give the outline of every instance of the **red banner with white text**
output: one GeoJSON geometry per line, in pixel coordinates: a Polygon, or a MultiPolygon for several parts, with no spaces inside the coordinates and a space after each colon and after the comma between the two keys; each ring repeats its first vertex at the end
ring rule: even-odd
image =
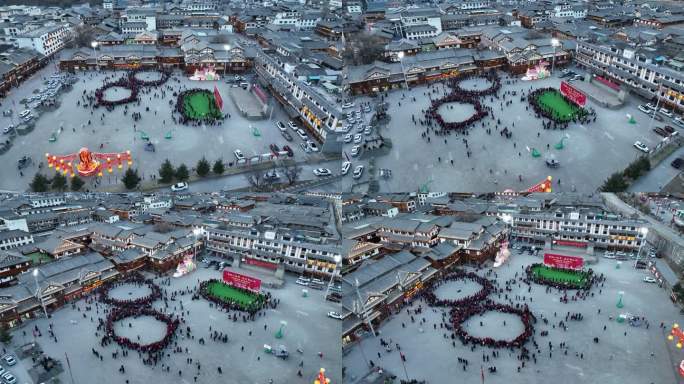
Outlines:
{"type": "Polygon", "coordinates": [[[558,254],[548,253],[544,253],[544,263],[546,266],[558,268],[563,269],[570,269],[577,270],[583,268],[583,258],[579,257],[562,255],[558,254]]]}
{"type": "Polygon", "coordinates": [[[226,270],[223,270],[223,281],[227,284],[235,287],[244,289],[252,291],[260,291],[261,280],[248,276],[226,270]]]}

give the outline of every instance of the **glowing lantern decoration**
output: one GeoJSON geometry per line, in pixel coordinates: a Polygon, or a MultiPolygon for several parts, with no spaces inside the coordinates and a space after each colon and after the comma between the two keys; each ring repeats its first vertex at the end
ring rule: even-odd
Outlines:
{"type": "Polygon", "coordinates": [[[75,178],[76,172],[80,175],[86,177],[96,175],[102,178],[103,174],[103,168],[106,167],[111,174],[113,167],[113,163],[112,158],[115,158],[118,169],[122,169],[124,160],[130,166],[132,163],[131,151],[110,153],[99,153],[91,152],[88,148],[84,147],[75,153],[59,156],[46,153],[46,157],[49,169],[54,166],[56,172],[62,171],[65,175],[70,173],[75,178]],[[75,164],[76,171],[73,170],[75,164]]]}
{"type": "Polygon", "coordinates": [[[547,176],[547,178],[543,181],[534,185],[529,188],[528,188],[526,192],[536,192],[551,193],[552,191],[552,176],[547,176]]]}
{"type": "Polygon", "coordinates": [[[677,323],[676,323],[672,326],[670,334],[666,337],[670,341],[674,341],[676,338],[676,345],[675,343],[676,348],[681,349],[684,345],[684,333],[677,323]]]}
{"type": "Polygon", "coordinates": [[[323,368],[321,368],[315,380],[314,379],[314,384],[330,384],[330,379],[325,376],[325,369],[323,368]]]}

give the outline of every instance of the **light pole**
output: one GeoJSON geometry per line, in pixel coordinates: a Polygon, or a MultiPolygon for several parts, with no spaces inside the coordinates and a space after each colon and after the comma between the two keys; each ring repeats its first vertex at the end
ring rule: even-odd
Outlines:
{"type": "Polygon", "coordinates": [[[397,54],[397,55],[399,59],[401,67],[403,78],[404,76],[404,80],[407,91],[409,88],[405,71],[404,72],[403,62],[404,52],[402,51],[397,54]]]}
{"type": "Polygon", "coordinates": [[[230,45],[226,44],[222,46],[226,52],[226,59],[224,63],[224,76],[225,78],[228,62],[228,52],[230,49],[230,45]]]}
{"type": "Polygon", "coordinates": [[[332,273],[330,279],[329,283],[326,290],[324,297],[327,297],[329,293],[331,287],[334,283],[334,279],[337,274],[339,270],[339,268],[342,258],[340,255],[335,255],[334,258],[335,264],[335,268],[332,273]]]}
{"type": "Polygon", "coordinates": [[[94,41],[90,43],[93,49],[95,61],[95,65],[97,69],[98,67],[98,59],[96,49],[97,45],[98,47],[98,42],[94,41]]]}
{"type": "Polygon", "coordinates": [[[556,47],[560,44],[558,39],[554,38],[551,39],[551,44],[553,47],[552,67],[551,72],[553,74],[555,67],[556,49],[556,47]]]}
{"type": "Polygon", "coordinates": [[[32,273],[35,282],[36,288],[36,292],[37,296],[38,294],[40,295],[39,299],[46,318],[47,320],[48,316],[47,312],[43,298],[43,294],[41,290],[40,289],[37,278],[39,272],[37,268],[35,268],[32,273]]]}

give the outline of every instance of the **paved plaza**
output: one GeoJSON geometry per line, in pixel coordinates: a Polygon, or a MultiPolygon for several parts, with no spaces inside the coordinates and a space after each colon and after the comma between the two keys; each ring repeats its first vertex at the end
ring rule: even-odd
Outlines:
{"type": "MultiPolygon", "coordinates": [[[[61,105],[57,110],[43,113],[37,119],[35,129],[28,135],[15,137],[13,147],[0,157],[8,165],[0,172],[3,190],[25,190],[38,169],[40,162],[45,163],[45,153],[60,154],[74,153],[84,146],[94,151],[116,152],[130,150],[133,158],[133,168],[137,168],[143,180],[148,180],[157,173],[162,162],[168,157],[175,166],[185,163],[189,168],[194,168],[198,160],[205,156],[211,163],[221,157],[226,164],[236,161],[232,151],[239,149],[248,157],[270,152],[269,145],[274,143],[281,147],[288,145],[293,149],[295,161],[319,161],[319,155],[305,153],[300,147],[301,140],[294,132],[290,131],[294,141],[286,141],[275,126],[277,119],[285,123],[289,120],[278,102],[272,101],[273,109],[271,120],[248,120],[239,113],[229,96],[232,89],[224,80],[205,82],[189,80],[182,72],[176,70],[166,84],[148,93],[149,88],[143,87],[139,95],[140,105],[133,103],[117,106],[111,113],[102,107],[92,110],[76,104],[82,101],[83,92],[90,94],[103,85],[104,79],[115,80],[123,76],[126,72],[102,71],[76,72],[78,80],[71,91],[63,92],[57,96],[61,105]],[[185,88],[203,88],[211,91],[216,85],[224,99],[223,113],[231,115],[217,126],[188,126],[172,123],[171,114],[177,100],[173,93],[185,88]],[[17,168],[17,161],[25,155],[33,157],[33,166],[23,169],[23,178],[17,168]],[[156,152],[145,151],[141,133],[145,132],[156,147],[156,152]],[[141,113],[141,119],[135,123],[131,115],[136,112],[141,113]],[[56,142],[48,142],[49,137],[54,133],[58,136],[56,142]],[[166,96],[161,98],[161,90],[165,90],[166,96]],[[129,113],[123,115],[126,105],[129,113]],[[170,132],[172,139],[165,138],[170,132]],[[99,119],[104,112],[104,120],[99,119]]],[[[34,90],[43,87],[43,79],[59,71],[50,65],[35,74],[18,88],[14,89],[3,102],[2,109],[14,108],[14,116],[0,116],[0,127],[18,124],[18,113],[25,109],[20,100],[30,96],[34,90]]],[[[105,91],[107,98],[115,99],[124,97],[131,91],[117,87],[105,91]]],[[[101,189],[120,182],[121,172],[102,177],[101,189]]],[[[227,183],[239,188],[248,186],[246,178],[240,174],[233,182],[227,183]]],[[[301,178],[308,179],[314,178],[310,170],[318,166],[307,166],[301,178]]],[[[43,164],[43,171],[49,178],[54,173],[43,164]]],[[[85,188],[93,190],[94,186],[91,178],[85,188]]],[[[329,168],[337,171],[338,166],[329,168]]]]}
{"type": "MultiPolygon", "coordinates": [[[[530,293],[526,285],[512,285],[514,291],[506,292],[513,303],[527,303],[537,319],[534,336],[524,345],[537,357],[537,363],[528,360],[518,374],[519,350],[498,349],[499,358],[492,357],[493,348],[464,346],[459,339],[444,338],[449,332],[439,326],[447,309],[428,307],[423,300],[414,301],[411,306],[405,307],[378,328],[378,339],[369,335],[359,344],[354,345],[342,360],[346,369],[345,383],[354,383],[367,372],[367,359],[402,379],[408,377],[433,383],[457,382],[480,383],[480,367],[484,367],[485,383],[542,383],[551,382],[560,384],[597,383],[617,384],[664,383],[682,383],[676,369],[684,354],[665,338],[670,326],[681,319],[677,309],[671,302],[666,291],[657,285],[641,282],[646,270],[636,270],[625,261],[618,270],[614,260],[601,259],[597,264],[589,266],[598,274],[606,274],[605,284],[592,287],[593,297],[564,304],[560,300],[561,294],[554,289],[547,293],[546,287],[532,283],[530,293]],[[636,327],[615,321],[622,312],[645,317],[650,324],[636,327]],[[579,321],[565,319],[567,312],[583,314],[583,319],[579,321]],[[619,291],[624,291],[624,307],[620,310],[616,306],[619,291]],[[380,338],[392,342],[392,351],[388,352],[380,344],[380,338]],[[406,358],[405,370],[395,346],[397,342],[406,358]],[[567,344],[567,356],[559,346],[562,341],[567,344]],[[568,327],[565,332],[558,324],[562,319],[568,327]],[[469,360],[465,371],[459,358],[469,360]],[[422,315],[413,313],[420,305],[423,309],[422,315]],[[549,341],[553,344],[552,357],[549,357],[549,341]],[[487,371],[490,366],[496,366],[497,373],[487,371]],[[540,353],[534,346],[532,340],[538,342],[540,353]],[[659,327],[662,321],[668,327],[664,330],[659,327]],[[483,355],[488,355],[489,361],[483,362],[483,355]],[[541,331],[547,331],[549,336],[542,336],[541,331]],[[598,344],[593,341],[594,337],[600,338],[598,344]],[[407,314],[407,307],[412,310],[411,315],[407,314]]],[[[463,327],[474,336],[487,336],[509,340],[522,333],[523,325],[517,316],[491,311],[469,319],[463,327]]],[[[522,267],[540,261],[539,257],[514,253],[504,266],[494,270],[499,287],[523,271],[522,267]]],[[[461,298],[479,290],[478,283],[468,282],[443,283],[435,292],[440,297],[461,298]]],[[[488,297],[498,303],[509,303],[503,294],[493,293],[488,297]]],[[[480,269],[477,274],[484,276],[486,271],[480,269]]]]}
{"type": "MultiPolygon", "coordinates": [[[[501,105],[503,98],[481,97],[483,104],[493,108],[494,118],[488,117],[472,126],[467,136],[453,134],[447,137],[431,135],[431,142],[420,136],[426,128],[413,122],[423,118],[423,111],[430,105],[430,99],[441,97],[445,88],[443,84],[390,91],[385,98],[389,105],[388,114],[391,118],[389,125],[379,132],[392,141],[392,150],[387,154],[382,153],[375,158],[376,169],[384,168],[392,170],[392,178],[379,179],[381,192],[413,191],[426,183],[431,190],[456,191],[524,190],[550,176],[554,177],[554,191],[594,192],[611,173],[623,169],[630,162],[642,154],[631,145],[638,140],[653,148],[662,138],[649,129],[649,118],[636,108],[642,101],[635,96],[628,96],[626,105],[616,110],[605,109],[588,101],[586,106],[596,109],[598,120],[587,125],[571,124],[567,130],[543,130],[542,123],[546,119],[536,119],[527,101],[521,101],[520,92],[545,87],[560,88],[560,70],[554,77],[528,82],[518,80],[511,84],[507,74],[500,72],[502,87],[499,94],[516,91],[518,96],[506,96],[511,105],[501,105]],[[501,136],[494,128],[497,119],[514,133],[510,139],[501,136]],[[548,156],[554,156],[560,163],[560,167],[553,169],[547,167],[544,160],[548,156]],[[558,150],[553,147],[564,138],[565,149],[558,150]],[[468,159],[463,138],[467,138],[471,155],[468,159]],[[541,156],[535,159],[531,156],[532,149],[540,150],[541,156]],[[627,114],[634,116],[636,124],[628,123],[627,114]],[[491,135],[486,133],[486,128],[492,128],[491,135]]],[[[464,89],[484,89],[490,84],[485,79],[472,79],[462,82],[464,89]]],[[[461,120],[468,113],[460,108],[447,109],[446,120],[461,120]]],[[[360,159],[349,156],[353,143],[345,146],[346,157],[352,160],[354,166],[368,163],[369,153],[360,159]]],[[[369,176],[367,171],[360,180],[345,178],[345,190],[350,190],[353,183],[367,180],[369,176]]],[[[370,102],[374,106],[381,98],[357,97],[356,104],[370,102]]],[[[367,122],[371,114],[364,114],[367,122]]],[[[665,124],[656,122],[653,126],[665,124]]]]}
{"type": "MultiPolygon", "coordinates": [[[[337,304],[324,300],[324,291],[309,290],[308,297],[302,297],[302,287],[294,284],[295,276],[286,275],[284,288],[278,289],[267,289],[280,303],[276,309],[269,309],[254,321],[230,321],[225,314],[202,299],[191,301],[191,294],[179,294],[175,300],[170,300],[168,310],[175,313],[186,311],[185,320],[179,327],[176,340],[183,353],[175,353],[173,343],[164,350],[168,355],[156,366],[144,365],[136,352],[130,351],[127,357],[112,358],[112,353],[123,350],[115,342],[105,347],[100,346],[101,331],[95,336],[98,318],[104,315],[102,310],[85,311],[86,303],[84,299],[75,303],[75,309],[68,305],[56,311],[50,320],[41,319],[29,322],[14,331],[13,345],[17,346],[33,340],[31,330],[36,324],[43,333],[38,341],[48,355],[63,362],[66,371],[59,377],[64,382],[71,382],[63,354],[67,351],[75,383],[121,384],[127,379],[132,383],[193,383],[197,374],[196,361],[201,363],[201,372],[198,376],[197,383],[266,384],[272,378],[274,384],[311,383],[318,370],[323,366],[335,384],[341,382],[340,321],[327,317],[327,311],[339,311],[337,304]],[[264,343],[273,346],[284,344],[290,353],[289,359],[284,360],[264,352],[264,343]],[[209,328],[228,335],[228,342],[213,341],[210,335],[209,328]],[[282,340],[274,336],[283,321],[287,322],[282,340]],[[52,324],[58,343],[47,336],[48,323],[52,324]],[[194,339],[185,338],[185,327],[190,327],[194,339]],[[92,352],[93,348],[104,356],[101,362],[92,352]],[[161,363],[170,366],[170,373],[162,370],[161,363]],[[303,360],[302,377],[297,376],[297,372],[303,360]],[[118,372],[121,365],[125,366],[125,374],[118,372]],[[206,339],[204,346],[199,343],[200,337],[206,339]],[[189,357],[194,361],[191,365],[186,362],[189,357]],[[218,367],[222,369],[222,374],[218,374],[218,367]]],[[[149,316],[127,318],[115,324],[116,333],[135,341],[148,342],[158,340],[164,335],[164,324],[149,316]]],[[[222,277],[220,271],[202,267],[184,277],[155,279],[155,283],[168,293],[195,288],[199,280],[222,277]],[[170,286],[161,284],[164,279],[170,279],[170,286]]],[[[147,295],[149,288],[123,284],[110,292],[118,298],[131,299],[147,295]]],[[[240,273],[261,278],[265,281],[274,280],[272,275],[250,269],[231,269],[240,273]]],[[[163,300],[157,300],[152,307],[164,311],[163,300]]],[[[21,365],[28,366],[29,361],[20,361],[21,365]]]]}

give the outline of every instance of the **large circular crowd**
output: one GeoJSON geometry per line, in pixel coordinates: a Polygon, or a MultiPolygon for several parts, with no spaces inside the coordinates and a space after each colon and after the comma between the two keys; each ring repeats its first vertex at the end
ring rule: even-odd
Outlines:
{"type": "Polygon", "coordinates": [[[160,86],[166,83],[169,79],[171,75],[171,71],[167,69],[156,71],[143,71],[139,70],[130,72],[128,77],[131,82],[134,82],[141,86],[150,87],[155,87],[160,86]],[[147,79],[141,79],[139,75],[147,73],[159,73],[159,79],[145,80],[147,79]]]}
{"type": "Polygon", "coordinates": [[[497,348],[521,348],[525,343],[534,333],[534,328],[533,323],[537,321],[526,304],[519,308],[504,304],[489,302],[473,305],[462,308],[453,308],[451,312],[454,331],[464,345],[467,345],[471,343],[483,346],[487,346],[497,348]],[[491,337],[478,337],[470,335],[465,329],[464,325],[468,319],[474,316],[483,314],[489,311],[517,315],[523,323],[524,331],[511,340],[495,339],[491,337]]]}
{"type": "Polygon", "coordinates": [[[132,350],[153,354],[161,351],[166,348],[173,339],[176,330],[180,322],[177,318],[160,312],[150,307],[117,307],[112,310],[107,318],[105,325],[106,334],[102,338],[101,345],[106,345],[113,341],[125,348],[132,350]],[[116,334],[115,329],[115,322],[130,318],[137,318],[143,316],[152,316],[157,320],[166,324],[165,336],[160,340],[148,344],[144,344],[116,334]]]}
{"type": "Polygon", "coordinates": [[[98,288],[96,292],[99,296],[100,301],[107,304],[122,307],[128,307],[149,306],[154,301],[161,298],[161,290],[151,279],[147,279],[141,274],[137,272],[133,272],[122,279],[112,282],[105,283],[105,284],[98,288]],[[133,299],[121,299],[112,297],[110,293],[111,289],[127,285],[138,287],[145,287],[149,288],[150,292],[148,295],[137,297],[133,299]]]}
{"type": "Polygon", "coordinates": [[[485,299],[492,291],[495,288],[491,281],[473,272],[465,272],[460,270],[456,270],[444,276],[440,279],[435,280],[425,287],[423,295],[429,305],[436,307],[456,307],[473,305],[485,299]],[[440,299],[435,293],[436,287],[456,281],[458,280],[469,280],[475,282],[481,286],[480,290],[474,294],[460,299],[440,299]]]}
{"type": "Polygon", "coordinates": [[[128,77],[123,77],[115,81],[107,82],[95,91],[95,96],[96,100],[95,107],[103,106],[111,110],[115,106],[130,103],[138,99],[138,83],[130,81],[128,77]],[[106,92],[108,89],[117,88],[124,88],[129,90],[130,94],[126,97],[114,100],[110,100],[106,98],[106,92]]]}
{"type": "Polygon", "coordinates": [[[492,70],[486,72],[481,75],[465,74],[461,75],[449,80],[448,85],[458,93],[472,98],[497,94],[501,88],[501,81],[496,71],[492,70]],[[484,89],[469,89],[465,88],[460,84],[468,80],[472,80],[474,79],[485,79],[492,85],[484,89]]]}

